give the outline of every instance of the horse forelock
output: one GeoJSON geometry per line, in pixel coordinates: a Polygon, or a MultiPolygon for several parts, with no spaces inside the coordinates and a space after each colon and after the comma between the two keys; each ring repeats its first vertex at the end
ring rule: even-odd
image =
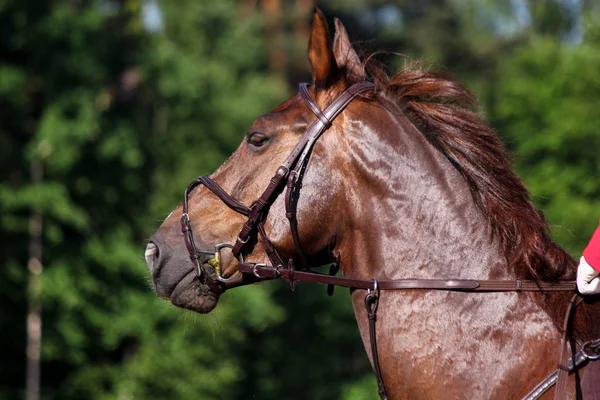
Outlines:
{"type": "MultiPolygon", "coordinates": [[[[408,64],[398,71],[389,73],[386,68],[370,57],[365,60],[365,68],[376,85],[375,94],[397,105],[406,116],[434,147],[438,149],[459,172],[468,184],[474,201],[490,225],[492,236],[498,241],[508,266],[513,269],[516,276],[521,279],[564,280],[574,279],[576,262],[568,253],[550,238],[547,223],[543,215],[532,203],[529,193],[521,179],[512,171],[509,154],[504,144],[478,112],[478,103],[475,96],[467,87],[443,73],[428,70],[422,63],[408,64]]],[[[561,325],[569,294],[535,294],[537,303],[551,315],[557,326],[561,325]]],[[[600,319],[600,313],[587,307],[576,316],[575,336],[580,338],[590,337],[598,334],[593,327],[600,319]]]]}

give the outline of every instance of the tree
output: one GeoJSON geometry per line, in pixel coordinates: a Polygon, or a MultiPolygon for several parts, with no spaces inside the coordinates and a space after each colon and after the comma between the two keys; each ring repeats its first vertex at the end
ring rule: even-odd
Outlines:
{"type": "Polygon", "coordinates": [[[229,353],[231,344],[243,339],[242,331],[251,325],[258,329],[282,317],[279,308],[267,302],[269,290],[254,288],[239,292],[243,305],[231,306],[225,300],[218,315],[202,319],[189,331],[181,320],[189,317],[155,298],[147,284],[147,270],[141,257],[145,241],[157,224],[150,214],[160,219],[179,202],[180,191],[195,175],[213,170],[241,138],[252,117],[274,105],[273,96],[282,97],[287,87],[262,71],[266,59],[262,40],[251,32],[261,28],[260,21],[250,21],[240,28],[236,23],[236,2],[178,2],[179,8],[164,6],[165,31],[152,36],[144,31],[139,18],[140,2],[35,2],[3,3],[1,21],[3,54],[0,64],[2,183],[0,190],[1,232],[7,251],[1,254],[6,278],[1,280],[3,356],[1,396],[15,399],[23,390],[26,289],[28,216],[32,210],[44,218],[43,242],[44,248],[43,301],[42,396],[56,398],[115,398],[130,394],[141,398],[179,393],[180,398],[206,398],[227,396],[229,384],[240,379],[234,354],[229,353]],[[30,181],[28,164],[33,161],[41,163],[46,171],[43,183],[30,181]],[[221,318],[236,320],[237,324],[219,332],[219,340],[208,340],[221,318]]]}
{"type": "Polygon", "coordinates": [[[542,36],[532,38],[529,44],[515,53],[513,57],[502,64],[500,78],[497,83],[497,102],[493,108],[494,121],[500,131],[504,133],[515,154],[516,167],[534,196],[535,203],[544,210],[552,226],[555,239],[575,255],[579,255],[597,225],[598,211],[600,207],[600,185],[597,178],[600,168],[597,151],[600,145],[600,137],[597,131],[600,120],[596,111],[599,104],[598,91],[600,80],[595,72],[600,68],[599,42],[585,42],[578,46],[566,45],[542,36]]]}

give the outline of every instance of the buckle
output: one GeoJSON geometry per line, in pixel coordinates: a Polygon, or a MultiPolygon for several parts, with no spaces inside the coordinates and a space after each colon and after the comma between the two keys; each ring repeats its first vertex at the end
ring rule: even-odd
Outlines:
{"type": "Polygon", "coordinates": [[[266,267],[266,264],[260,263],[256,264],[254,264],[252,268],[252,272],[254,276],[260,279],[265,279],[265,278],[261,276],[257,273],[256,268],[259,266],[266,267]]]}
{"type": "Polygon", "coordinates": [[[600,340],[597,340],[593,341],[589,341],[583,344],[581,348],[581,351],[586,358],[590,360],[596,360],[600,359],[600,340]]]}
{"type": "Polygon", "coordinates": [[[276,174],[280,176],[281,178],[285,178],[289,173],[289,167],[282,164],[277,168],[277,170],[276,174]]]}
{"type": "MultiPolygon", "coordinates": [[[[252,235],[248,235],[248,236],[245,241],[241,239],[239,234],[238,233],[237,240],[237,241],[243,244],[246,244],[250,239],[252,235]]],[[[232,247],[233,249],[233,246],[232,247]]]]}

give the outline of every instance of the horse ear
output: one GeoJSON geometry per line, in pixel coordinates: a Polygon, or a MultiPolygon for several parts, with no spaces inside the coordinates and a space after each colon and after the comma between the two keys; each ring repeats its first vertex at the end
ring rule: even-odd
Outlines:
{"type": "Polygon", "coordinates": [[[335,18],[335,27],[336,29],[333,48],[334,55],[337,65],[341,69],[346,69],[349,78],[357,80],[360,79],[364,79],[366,76],[363,66],[355,50],[350,42],[347,32],[341,21],[337,18],[335,18]]]}
{"type": "Polygon", "coordinates": [[[332,51],[331,38],[327,22],[323,13],[318,8],[315,9],[314,18],[309,44],[308,56],[313,72],[313,82],[318,87],[327,87],[337,79],[339,75],[339,71],[332,51]]]}

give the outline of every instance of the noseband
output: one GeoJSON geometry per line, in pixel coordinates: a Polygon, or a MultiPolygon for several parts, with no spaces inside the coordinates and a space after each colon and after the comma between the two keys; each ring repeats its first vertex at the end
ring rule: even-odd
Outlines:
{"type": "MultiPolygon", "coordinates": [[[[286,160],[280,165],[261,196],[249,207],[232,197],[208,176],[199,176],[185,190],[180,222],[185,244],[199,280],[219,294],[225,289],[224,284],[238,281],[244,274],[253,274],[258,280],[283,278],[289,281],[293,290],[295,280],[301,280],[327,284],[330,292],[334,285],[367,290],[365,302],[368,318],[373,368],[377,379],[379,396],[383,399],[387,398],[378,358],[375,326],[380,290],[408,290],[417,289],[471,292],[574,291],[576,286],[574,281],[547,282],[523,280],[415,279],[405,279],[381,281],[374,280],[362,280],[336,276],[337,269],[332,269],[329,275],[310,271],[299,238],[296,216],[297,203],[302,180],[313,148],[319,137],[332,125],[332,121],[358,96],[374,89],[374,83],[362,82],[351,86],[322,111],[311,96],[306,82],[299,85],[299,92],[307,108],[318,117],[309,127],[286,160]],[[215,246],[216,261],[214,265],[216,280],[209,276],[199,258],[201,254],[212,255],[212,252],[198,251],[194,241],[188,210],[188,196],[198,185],[203,185],[213,193],[230,208],[248,218],[238,235],[235,244],[221,243],[215,246]],[[285,209],[297,255],[302,264],[302,270],[296,270],[293,257],[285,261],[267,236],[264,225],[270,208],[286,186],[285,209]],[[230,277],[223,277],[218,258],[222,248],[229,248],[238,260],[238,270],[230,277]],[[243,255],[259,239],[272,265],[244,263],[243,255]]],[[[574,306],[582,300],[575,295],[566,314],[563,330],[561,361],[558,369],[530,392],[523,400],[536,400],[557,383],[555,398],[561,399],[566,397],[568,373],[584,365],[589,361],[600,359],[600,339],[584,343],[578,353],[569,361],[567,328],[574,306]]]]}

